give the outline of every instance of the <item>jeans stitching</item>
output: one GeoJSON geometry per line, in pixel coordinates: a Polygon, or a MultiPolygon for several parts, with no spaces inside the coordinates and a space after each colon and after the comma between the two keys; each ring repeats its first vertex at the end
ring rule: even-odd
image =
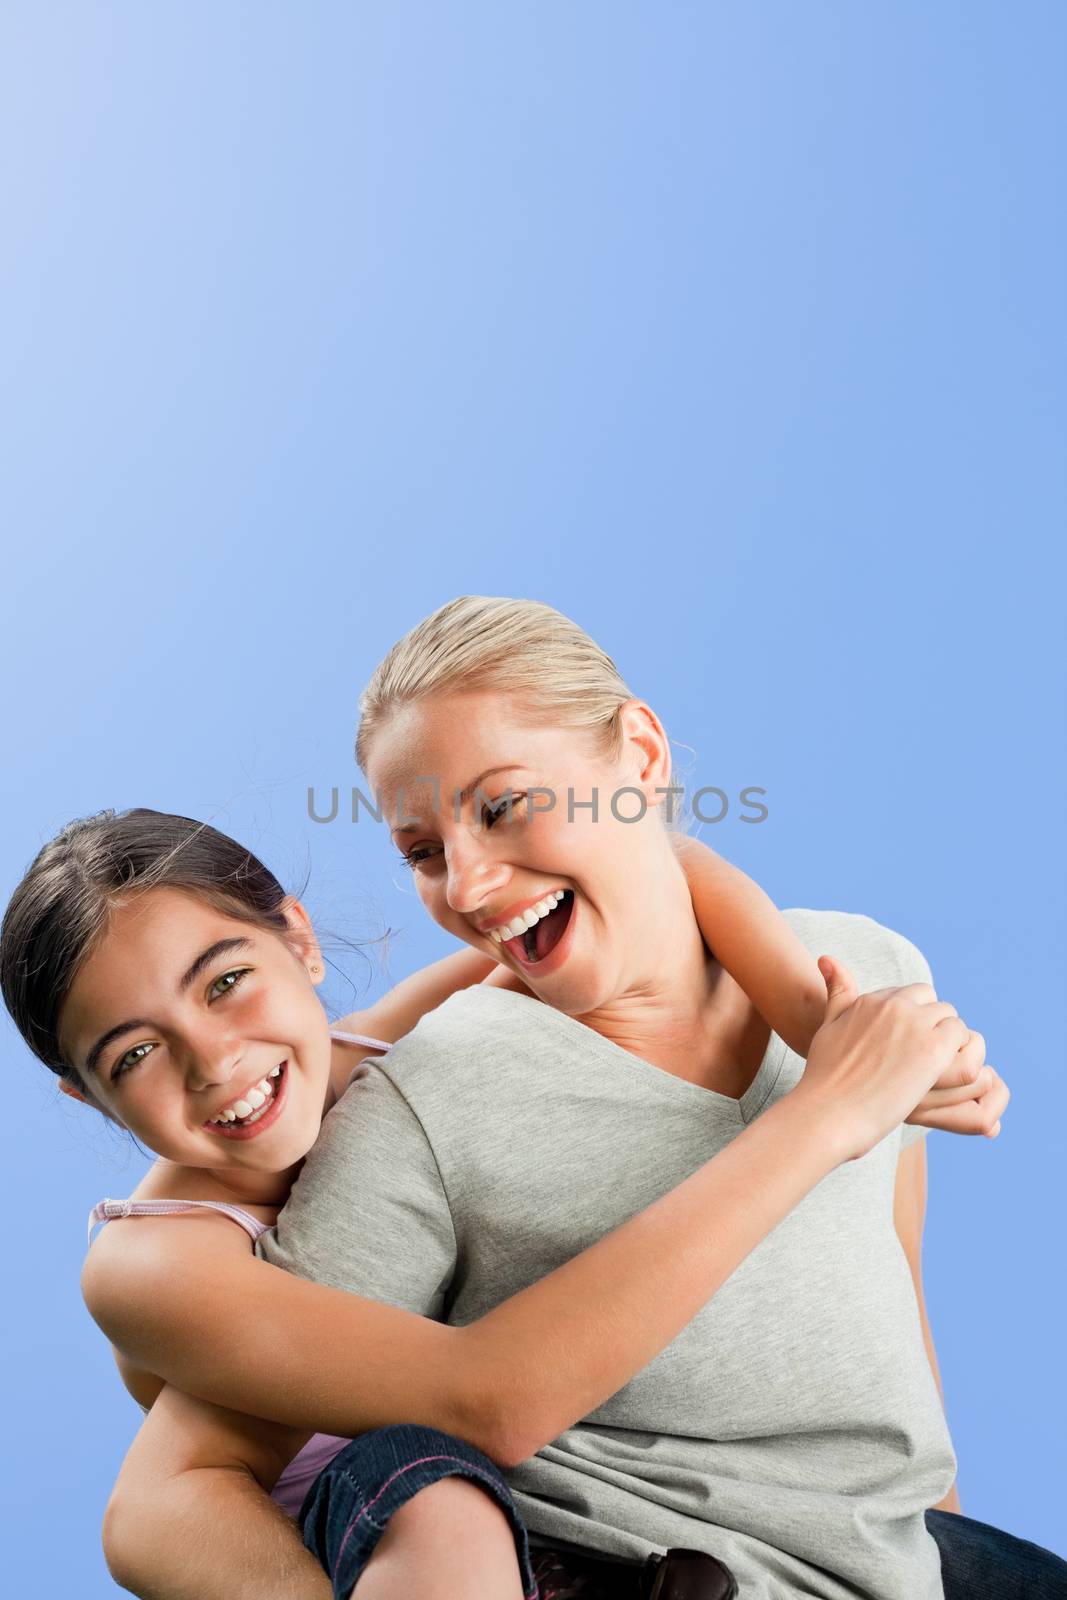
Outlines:
{"type": "MultiPolygon", "coordinates": [[[[491,1477],[465,1458],[446,1454],[439,1454],[416,1459],[397,1469],[386,1481],[373,1499],[364,1505],[345,1531],[334,1565],[333,1577],[336,1581],[343,1555],[349,1539],[362,1519],[382,1497],[390,1486],[399,1478],[416,1467],[436,1461],[451,1461],[460,1464],[470,1473],[496,1489],[497,1485],[491,1477]]],[[[530,1600],[537,1600],[537,1589],[530,1600]]]]}

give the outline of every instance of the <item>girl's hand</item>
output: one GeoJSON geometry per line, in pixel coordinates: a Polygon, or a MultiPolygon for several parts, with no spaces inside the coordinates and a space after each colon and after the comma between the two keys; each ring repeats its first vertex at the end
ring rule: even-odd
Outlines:
{"type": "Polygon", "coordinates": [[[909,1123],[958,1134],[979,1135],[992,1139],[1000,1133],[1002,1115],[1010,1099],[1010,1091],[993,1067],[984,1062],[985,1045],[981,1035],[971,1032],[968,1040],[957,1055],[966,1059],[963,1067],[954,1062],[905,1120],[909,1123]],[[973,1061],[979,1062],[977,1074],[971,1077],[973,1061]]]}
{"type": "MultiPolygon", "coordinates": [[[[983,1047],[948,1003],[939,1001],[931,984],[916,983],[860,995],[849,968],[827,955],[818,961],[828,992],[825,1021],[812,1042],[803,1076],[792,1093],[816,1106],[831,1119],[837,1118],[845,1160],[863,1157],[937,1090],[941,1108],[947,1096],[957,1095],[955,1118],[962,1119],[962,1100],[974,1100],[983,1047]]],[[[923,1122],[933,1126],[924,1108],[923,1122]]]]}
{"type": "MultiPolygon", "coordinates": [[[[993,1067],[985,1062],[985,1041],[980,1034],[968,1029],[967,1036],[954,1056],[945,1066],[937,1080],[904,1120],[908,1123],[952,1133],[995,1138],[1000,1133],[1002,1115],[1010,1099],[1010,1091],[993,1067]]],[[[831,962],[848,985],[846,992],[856,997],[855,987],[850,974],[833,957],[825,956],[820,961],[831,962]]],[[[934,1000],[936,996],[928,985],[921,985],[934,1000]]]]}

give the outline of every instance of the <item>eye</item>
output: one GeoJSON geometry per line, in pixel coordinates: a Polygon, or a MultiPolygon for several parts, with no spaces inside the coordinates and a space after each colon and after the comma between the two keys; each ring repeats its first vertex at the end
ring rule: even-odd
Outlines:
{"type": "Polygon", "coordinates": [[[500,799],[482,808],[482,821],[488,831],[501,818],[507,818],[509,813],[513,813],[517,803],[525,797],[521,794],[517,794],[508,790],[500,799]]]}
{"type": "Polygon", "coordinates": [[[213,982],[208,991],[209,999],[217,998],[239,986],[246,974],[250,972],[251,968],[234,969],[223,974],[213,982]]]}
{"type": "Polygon", "coordinates": [[[434,855],[435,851],[429,847],[415,847],[408,853],[401,853],[400,860],[410,868],[414,868],[434,855]]]}
{"type": "Polygon", "coordinates": [[[155,1048],[154,1044],[146,1042],[133,1047],[120,1057],[115,1064],[111,1073],[111,1081],[114,1082],[144,1059],[155,1048]]]}

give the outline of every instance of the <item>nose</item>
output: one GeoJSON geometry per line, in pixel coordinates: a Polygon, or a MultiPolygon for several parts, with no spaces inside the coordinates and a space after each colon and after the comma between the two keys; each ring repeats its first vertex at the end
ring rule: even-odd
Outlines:
{"type": "Polygon", "coordinates": [[[206,1040],[189,1054],[186,1076],[188,1085],[193,1090],[222,1086],[228,1083],[235,1075],[243,1057],[243,1045],[234,1039],[206,1040]]]}
{"type": "Polygon", "coordinates": [[[445,851],[447,868],[446,897],[449,907],[458,914],[469,915],[478,910],[489,896],[498,892],[508,881],[511,871],[505,862],[493,859],[472,840],[467,839],[447,846],[445,851]]]}

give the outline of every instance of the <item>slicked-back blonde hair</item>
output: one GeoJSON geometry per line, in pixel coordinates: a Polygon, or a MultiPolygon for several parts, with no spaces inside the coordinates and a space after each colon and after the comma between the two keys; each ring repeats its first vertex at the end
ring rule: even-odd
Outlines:
{"type": "Polygon", "coordinates": [[[439,608],[394,645],[376,669],[361,699],[355,757],[365,772],[375,736],[397,710],[433,695],[452,692],[498,691],[506,694],[518,707],[544,723],[590,731],[600,752],[615,760],[622,746],[619,708],[633,696],[613,660],[577,624],[547,604],[533,600],[464,595],[439,608]]]}

